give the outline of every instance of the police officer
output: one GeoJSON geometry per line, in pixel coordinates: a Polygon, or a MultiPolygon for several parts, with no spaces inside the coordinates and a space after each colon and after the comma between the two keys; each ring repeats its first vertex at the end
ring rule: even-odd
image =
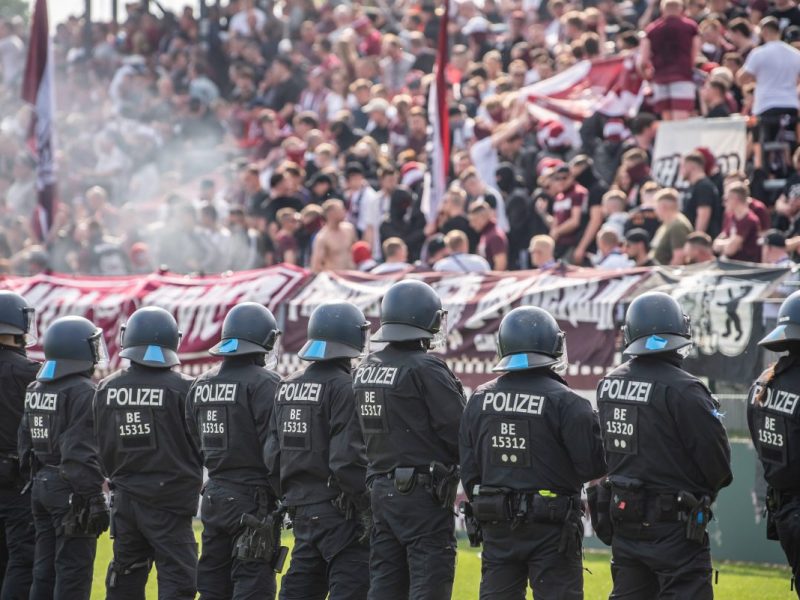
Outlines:
{"type": "Polygon", "coordinates": [[[112,488],[112,534],[114,541],[114,557],[109,566],[106,582],[108,600],[136,599],[143,598],[149,571],[154,560],[157,566],[159,599],[195,599],[197,548],[192,526],[192,517],[196,513],[202,478],[200,453],[186,430],[185,399],[192,380],[170,369],[179,364],[177,351],[181,338],[176,321],[169,312],[156,306],[136,310],[122,329],[120,357],[128,359],[131,365],[101,381],[94,399],[94,420],[101,461],[112,488]]]}
{"type": "Polygon", "coordinates": [[[38,373],[36,381],[28,387],[25,398],[25,413],[20,430],[19,451],[25,462],[30,461],[33,473],[32,508],[36,533],[35,559],[30,600],[87,600],[90,596],[97,537],[109,527],[109,514],[102,488],[103,480],[93,433],[92,402],[95,386],[91,380],[95,367],[106,363],[107,353],[102,331],[86,318],[72,316],[56,319],[45,332],[43,346],[45,361],[38,373]]]}
{"type": "Polygon", "coordinates": [[[601,502],[598,495],[597,515],[613,525],[612,564],[613,589],[610,598],[689,598],[700,600],[712,598],[710,547],[705,528],[711,516],[710,505],[720,490],[731,482],[730,449],[716,400],[702,383],[680,367],[692,344],[689,320],[675,300],[667,294],[652,292],[636,298],[628,309],[623,330],[625,353],[630,359],[601,380],[597,394],[609,475],[605,484],[610,492],[610,502],[601,502]]]}
{"type": "Polygon", "coordinates": [[[24,409],[24,399],[27,386],[35,379],[39,364],[27,357],[25,348],[36,341],[34,311],[20,295],[7,291],[0,291],[0,404],[3,416],[0,420],[0,528],[2,532],[3,544],[8,550],[4,567],[0,573],[0,600],[27,599],[31,584],[34,553],[34,531],[29,489],[21,495],[24,484],[21,474],[17,450],[17,436],[24,409]]]}
{"type": "Polygon", "coordinates": [[[221,342],[209,350],[212,355],[223,357],[222,363],[198,377],[190,389],[186,409],[190,430],[201,451],[209,479],[203,493],[201,517],[204,528],[202,536],[202,551],[198,566],[197,585],[201,600],[274,598],[276,589],[275,575],[267,560],[240,560],[237,549],[243,530],[241,524],[243,515],[254,515],[263,520],[274,508],[275,495],[269,486],[268,475],[263,456],[279,376],[267,367],[267,355],[272,355],[280,333],[273,314],[260,304],[250,302],[237,305],[228,314],[223,323],[221,342]]]}
{"type": "Polygon", "coordinates": [[[281,600],[351,600],[366,599],[369,583],[368,528],[368,497],[366,489],[366,458],[362,434],[356,414],[351,372],[351,361],[363,353],[369,333],[369,325],[360,309],[347,302],[324,303],[315,309],[308,323],[308,341],[297,355],[310,364],[281,383],[277,391],[271,429],[267,444],[266,459],[271,474],[280,478],[279,486],[293,523],[295,541],[290,569],[282,579],[280,596],[281,600]]]}
{"type": "Polygon", "coordinates": [[[583,599],[581,489],[584,482],[601,477],[606,471],[599,421],[589,402],[572,391],[560,375],[567,367],[565,337],[554,318],[542,308],[520,307],[507,314],[501,322],[498,337],[498,350],[501,360],[494,370],[504,374],[477,389],[468,402],[460,427],[461,476],[474,518],[480,523],[483,537],[481,599],[524,598],[529,580],[535,598],[583,599]]]}
{"type": "Polygon", "coordinates": [[[415,280],[406,280],[394,284],[384,296],[381,307],[381,326],[372,340],[387,343],[385,348],[370,354],[356,370],[354,376],[358,415],[366,444],[374,526],[371,537],[369,599],[376,600],[411,598],[418,600],[450,598],[454,578],[456,545],[454,534],[453,504],[458,480],[458,429],[465,402],[462,385],[442,360],[427,353],[446,333],[446,313],[436,292],[425,283],[415,280]]]}
{"type": "Polygon", "coordinates": [[[758,455],[763,465],[765,478],[768,484],[767,497],[767,539],[779,540],[791,566],[795,592],[800,596],[797,580],[800,573],[800,405],[800,317],[800,292],[794,292],[783,303],[779,310],[777,327],[758,343],[771,351],[787,353],[761,375],[751,390],[747,412],[749,429],[758,455]]]}

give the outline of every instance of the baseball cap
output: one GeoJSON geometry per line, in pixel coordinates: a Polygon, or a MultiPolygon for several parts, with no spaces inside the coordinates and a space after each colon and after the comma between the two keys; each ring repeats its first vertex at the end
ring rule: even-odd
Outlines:
{"type": "Polygon", "coordinates": [[[650,242],[650,237],[648,232],[642,228],[634,228],[629,230],[625,236],[626,242],[631,243],[643,243],[648,246],[650,242]]]}
{"type": "Polygon", "coordinates": [[[784,232],[776,229],[770,229],[765,232],[759,240],[759,244],[763,246],[779,247],[783,248],[786,247],[786,236],[784,232]]]}

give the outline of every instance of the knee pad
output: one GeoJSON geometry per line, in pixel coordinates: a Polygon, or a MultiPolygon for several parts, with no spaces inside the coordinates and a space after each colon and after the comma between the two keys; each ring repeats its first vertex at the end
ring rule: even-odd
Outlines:
{"type": "Polygon", "coordinates": [[[152,565],[152,559],[143,559],[143,560],[123,565],[117,563],[116,561],[112,560],[109,565],[106,580],[106,585],[108,589],[114,589],[119,585],[120,581],[129,576],[134,575],[142,578],[145,582],[152,565]]]}

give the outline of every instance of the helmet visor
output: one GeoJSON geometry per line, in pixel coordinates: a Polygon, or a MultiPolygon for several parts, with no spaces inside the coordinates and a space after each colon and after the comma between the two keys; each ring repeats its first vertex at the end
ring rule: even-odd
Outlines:
{"type": "Polygon", "coordinates": [[[24,341],[26,347],[30,347],[36,344],[38,340],[38,336],[37,321],[34,308],[30,307],[23,308],[23,314],[26,326],[25,328],[24,341]]]}
{"type": "Polygon", "coordinates": [[[95,365],[100,368],[104,368],[108,366],[109,360],[109,354],[102,330],[98,329],[96,333],[88,340],[91,346],[95,365]]]}
{"type": "Polygon", "coordinates": [[[559,337],[560,339],[559,344],[561,352],[557,358],[557,362],[550,366],[550,369],[559,375],[563,376],[567,372],[569,365],[567,346],[566,338],[564,332],[560,332],[559,337]]]}
{"type": "Polygon", "coordinates": [[[265,359],[265,363],[264,367],[269,370],[275,370],[278,365],[282,354],[281,333],[277,332],[274,339],[274,343],[271,349],[266,352],[265,359]]]}
{"type": "Polygon", "coordinates": [[[439,313],[439,326],[431,339],[430,344],[430,349],[444,349],[446,345],[448,333],[448,312],[442,309],[439,313]]]}

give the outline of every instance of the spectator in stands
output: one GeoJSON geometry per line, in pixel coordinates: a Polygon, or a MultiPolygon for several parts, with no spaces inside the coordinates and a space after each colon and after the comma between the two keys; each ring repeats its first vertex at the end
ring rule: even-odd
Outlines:
{"type": "Polygon", "coordinates": [[[692,223],[679,211],[679,203],[678,192],[672,188],[664,188],[656,194],[656,212],[662,224],[656,232],[652,242],[653,254],[656,261],[663,265],[679,265],[684,264],[684,245],[688,236],[693,230],[692,223]]]}
{"type": "Polygon", "coordinates": [[[597,244],[598,252],[595,257],[594,266],[599,269],[608,270],[621,269],[628,268],[634,265],[633,261],[628,257],[621,247],[619,235],[616,229],[604,226],[597,234],[597,244]]]}
{"type": "Polygon", "coordinates": [[[444,239],[447,251],[447,255],[436,262],[433,266],[433,271],[469,273],[481,273],[490,271],[491,267],[485,258],[479,255],[469,253],[468,240],[466,234],[459,230],[453,230],[448,233],[444,239]]]}
{"type": "Polygon", "coordinates": [[[653,80],[655,108],[661,112],[663,120],[686,119],[694,109],[695,99],[695,86],[693,82],[693,70],[700,47],[697,24],[683,15],[683,0],[662,0],[661,5],[662,16],[647,27],[640,46],[640,59],[643,75],[647,78],[653,80]]]}
{"type": "Polygon", "coordinates": [[[786,250],[786,238],[782,231],[775,229],[770,229],[758,240],[761,247],[761,258],[760,262],[765,264],[786,267],[791,266],[792,262],[786,250]]]}
{"type": "Polygon", "coordinates": [[[693,232],[687,236],[683,251],[683,257],[685,264],[697,264],[712,261],[716,258],[713,252],[712,245],[712,241],[709,235],[704,232],[693,232]]]}
{"type": "Polygon", "coordinates": [[[681,175],[689,184],[684,196],[683,213],[696,230],[706,232],[713,238],[720,233],[722,222],[722,206],[718,189],[706,174],[706,162],[704,156],[698,150],[685,155],[682,164],[681,175]]]}
{"type": "Polygon", "coordinates": [[[378,263],[372,258],[372,251],[370,247],[366,242],[360,241],[354,243],[351,249],[352,258],[353,262],[358,270],[364,272],[370,272],[378,263]]]}
{"type": "Polygon", "coordinates": [[[354,265],[352,261],[351,247],[357,240],[357,236],[354,226],[345,219],[347,215],[343,201],[338,199],[329,199],[322,206],[324,225],[314,239],[311,257],[311,269],[316,273],[327,270],[353,269],[354,265]]]}
{"type": "Polygon", "coordinates": [[[201,206],[199,213],[199,228],[207,239],[210,246],[210,250],[206,256],[206,261],[202,268],[203,271],[209,273],[218,273],[226,270],[229,261],[230,245],[231,241],[228,229],[220,224],[218,214],[216,209],[212,204],[208,203],[201,206]]]}
{"type": "Polygon", "coordinates": [[[278,210],[277,215],[277,221],[279,229],[274,238],[275,260],[278,263],[286,263],[295,265],[299,265],[300,252],[296,234],[301,225],[301,220],[300,213],[293,208],[288,207],[278,210]]]}
{"type": "Polygon", "coordinates": [[[650,237],[646,229],[639,228],[635,228],[628,231],[625,236],[624,249],[627,255],[637,267],[651,267],[657,264],[653,259],[650,253],[650,237]]]}
{"type": "Polygon", "coordinates": [[[498,227],[489,204],[479,200],[470,207],[468,217],[470,227],[480,235],[478,246],[478,254],[485,258],[494,271],[506,271],[508,262],[508,243],[505,235],[498,227]]]}
{"type": "Polygon", "coordinates": [[[575,181],[568,166],[563,164],[557,167],[552,177],[559,191],[553,205],[553,214],[554,218],[549,234],[556,244],[555,251],[555,257],[570,261],[574,249],[580,238],[580,231],[583,212],[588,203],[588,191],[575,181]]]}
{"type": "Polygon", "coordinates": [[[434,265],[448,255],[448,248],[445,240],[445,236],[439,233],[436,233],[426,240],[421,259],[414,265],[422,270],[434,270],[434,265]]]}
{"type": "Polygon", "coordinates": [[[753,262],[760,262],[761,252],[758,244],[760,227],[759,220],[749,207],[749,191],[746,185],[739,183],[732,183],[726,189],[725,200],[726,216],[723,231],[713,242],[713,250],[721,256],[734,260],[753,262]]]}
{"type": "Polygon", "coordinates": [[[382,251],[384,258],[384,262],[374,267],[370,272],[374,274],[382,274],[393,273],[405,270],[411,267],[408,261],[408,248],[404,241],[397,237],[393,237],[386,240],[382,243],[382,251]]]}
{"type": "Polygon", "coordinates": [[[379,237],[379,228],[384,216],[380,211],[380,201],[377,193],[366,180],[363,166],[357,162],[351,162],[346,165],[345,172],[345,192],[349,208],[348,213],[348,221],[355,226],[360,238],[372,248],[373,254],[376,258],[380,256],[381,245],[379,237]]]}
{"type": "Polygon", "coordinates": [[[555,267],[558,263],[554,258],[555,242],[549,235],[537,235],[530,240],[529,251],[531,258],[531,264],[536,268],[543,270],[555,267]]]}
{"type": "Polygon", "coordinates": [[[730,115],[730,108],[727,99],[728,89],[726,85],[718,79],[709,78],[701,89],[701,98],[703,105],[703,116],[707,118],[723,118],[730,115]]]}

